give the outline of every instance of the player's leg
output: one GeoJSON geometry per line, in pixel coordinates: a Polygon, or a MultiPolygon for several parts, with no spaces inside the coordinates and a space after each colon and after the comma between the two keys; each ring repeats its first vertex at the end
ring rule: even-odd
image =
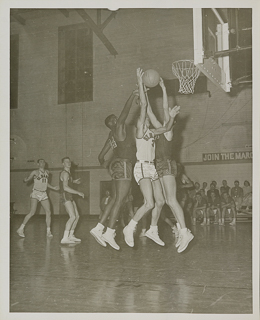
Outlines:
{"type": "Polygon", "coordinates": [[[69,234],[69,239],[75,242],[81,242],[81,239],[75,237],[74,232],[76,227],[79,220],[79,215],[77,207],[75,201],[72,201],[73,207],[74,207],[75,219],[73,223],[72,224],[69,234]]]}
{"type": "Polygon", "coordinates": [[[62,239],[61,242],[62,243],[66,244],[67,243],[75,243],[74,241],[69,239],[69,234],[74,221],[75,221],[76,216],[75,215],[74,207],[72,201],[66,201],[64,204],[66,211],[69,215],[69,219],[66,224],[64,234],[62,239]]]}
{"type": "Polygon", "coordinates": [[[116,199],[112,208],[111,209],[110,216],[107,229],[105,233],[103,234],[102,238],[114,248],[114,249],[119,250],[120,248],[117,244],[114,239],[115,237],[115,225],[119,215],[120,211],[120,209],[124,203],[125,199],[129,192],[131,185],[131,180],[123,180],[117,179],[119,180],[115,180],[116,190],[116,199]]]}
{"type": "Polygon", "coordinates": [[[185,250],[187,247],[189,243],[194,237],[191,232],[187,229],[184,218],[184,214],[182,209],[177,200],[176,195],[176,181],[174,176],[172,175],[166,175],[162,177],[162,179],[165,195],[167,205],[169,206],[176,218],[180,226],[179,235],[178,247],[178,251],[179,253],[185,250]]]}
{"type": "Polygon", "coordinates": [[[105,227],[105,224],[110,214],[112,208],[115,202],[116,197],[116,193],[115,180],[112,180],[112,197],[110,201],[106,207],[104,211],[101,219],[95,227],[90,230],[91,235],[95,238],[98,243],[105,247],[107,246],[105,241],[102,239],[102,235],[105,227]]]}
{"type": "Polygon", "coordinates": [[[37,208],[38,200],[34,198],[31,198],[30,205],[30,211],[25,217],[22,224],[21,225],[17,231],[18,235],[22,237],[25,237],[24,232],[24,228],[27,223],[31,217],[35,214],[37,208]]]}
{"type": "Polygon", "coordinates": [[[166,245],[165,244],[159,237],[158,232],[158,228],[157,224],[159,219],[162,208],[164,206],[165,202],[165,201],[160,180],[158,179],[154,181],[152,181],[152,184],[153,192],[155,203],[154,207],[152,210],[151,226],[150,227],[145,234],[146,236],[147,237],[151,239],[158,244],[162,246],[166,245]]]}
{"type": "Polygon", "coordinates": [[[53,236],[50,229],[51,227],[51,211],[49,199],[46,199],[41,201],[41,204],[44,209],[46,216],[47,233],[48,238],[49,237],[53,237],[53,236]]]}
{"type": "Polygon", "coordinates": [[[140,188],[144,198],[144,202],[142,206],[137,210],[133,218],[123,230],[124,235],[126,243],[131,247],[135,246],[134,245],[134,240],[133,235],[138,222],[140,221],[145,214],[146,213],[154,207],[153,190],[152,183],[150,179],[151,178],[144,178],[139,181],[140,188]]]}
{"type": "Polygon", "coordinates": [[[162,188],[166,203],[168,205],[172,212],[177,222],[181,228],[186,227],[185,223],[184,214],[182,208],[178,202],[176,196],[176,181],[174,176],[170,175],[167,175],[160,177],[160,180],[162,188]]]}

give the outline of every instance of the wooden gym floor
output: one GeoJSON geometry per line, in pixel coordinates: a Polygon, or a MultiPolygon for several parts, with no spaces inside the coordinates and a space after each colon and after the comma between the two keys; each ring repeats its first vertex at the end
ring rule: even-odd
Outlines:
{"type": "Polygon", "coordinates": [[[217,225],[203,226],[198,225],[192,228],[195,237],[185,252],[178,254],[174,245],[174,238],[169,227],[161,221],[159,225],[159,232],[166,245],[162,248],[149,239],[136,237],[136,246],[132,249],[125,244],[120,227],[116,239],[122,250],[116,251],[110,247],[102,248],[89,233],[90,229],[96,225],[97,219],[81,218],[75,235],[82,239],[82,243],[75,245],[61,245],[60,241],[62,237],[67,216],[53,217],[52,224],[53,239],[46,239],[45,217],[36,216],[31,219],[25,229],[26,238],[22,239],[15,232],[24,218],[21,216],[13,216],[11,220],[10,247],[10,312],[28,312],[77,313],[177,313],[252,314],[252,222],[239,222],[236,227],[229,226],[221,227],[217,225]]]}

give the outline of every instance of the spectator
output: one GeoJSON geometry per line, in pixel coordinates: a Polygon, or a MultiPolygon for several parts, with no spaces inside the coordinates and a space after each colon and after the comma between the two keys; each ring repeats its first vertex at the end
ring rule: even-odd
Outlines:
{"type": "Polygon", "coordinates": [[[243,196],[243,189],[239,186],[239,182],[238,180],[234,181],[234,185],[236,186],[232,187],[231,192],[231,196],[235,202],[236,206],[236,210],[240,210],[242,202],[243,196]]]}
{"type": "Polygon", "coordinates": [[[201,195],[203,199],[205,199],[208,204],[208,199],[204,189],[200,189],[199,192],[201,195]]]}
{"type": "Polygon", "coordinates": [[[222,212],[221,215],[221,221],[220,225],[224,225],[225,214],[227,213],[228,209],[231,210],[233,219],[232,218],[232,222],[229,224],[233,226],[236,224],[236,208],[235,203],[231,196],[229,196],[227,192],[225,192],[222,194],[221,205],[222,212]]]}
{"type": "Polygon", "coordinates": [[[221,219],[220,202],[220,198],[216,196],[215,192],[211,192],[210,197],[208,202],[207,215],[207,225],[211,224],[210,223],[210,215],[213,215],[214,217],[214,224],[221,224],[221,219]]]}
{"type": "Polygon", "coordinates": [[[195,181],[194,188],[189,191],[189,194],[190,198],[195,199],[196,194],[199,193],[200,189],[200,185],[197,181],[196,183],[195,181]]]}
{"type": "Polygon", "coordinates": [[[216,197],[220,197],[219,192],[219,191],[217,188],[216,190],[215,183],[212,182],[210,185],[210,190],[208,190],[207,194],[208,202],[211,197],[211,192],[214,192],[216,196],[216,197]]]}
{"type": "Polygon", "coordinates": [[[212,182],[214,185],[216,190],[217,189],[218,191],[217,183],[214,179],[212,182]]]}
{"type": "Polygon", "coordinates": [[[201,225],[205,225],[206,223],[206,210],[207,204],[205,200],[202,197],[200,193],[197,193],[194,200],[193,216],[192,223],[194,225],[196,225],[196,221],[197,215],[203,215],[203,221],[201,225]]]}
{"type": "Polygon", "coordinates": [[[227,185],[227,181],[225,180],[222,181],[222,186],[220,188],[220,192],[221,196],[224,192],[227,192],[228,196],[229,194],[230,187],[227,185]]]}
{"type": "Polygon", "coordinates": [[[241,211],[246,212],[247,212],[252,210],[252,188],[249,182],[250,181],[245,180],[244,182],[243,191],[243,197],[241,207],[241,211]]]}
{"type": "Polygon", "coordinates": [[[206,195],[208,190],[207,185],[208,185],[207,182],[203,182],[202,187],[202,189],[204,189],[205,193],[206,195]]]}

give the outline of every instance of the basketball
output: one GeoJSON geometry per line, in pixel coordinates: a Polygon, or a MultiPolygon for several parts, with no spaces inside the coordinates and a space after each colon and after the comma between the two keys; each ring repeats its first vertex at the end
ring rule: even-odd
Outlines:
{"type": "Polygon", "coordinates": [[[160,80],[160,76],[158,72],[157,71],[152,69],[149,69],[145,71],[143,75],[143,82],[145,85],[146,86],[151,88],[157,86],[160,80]]]}

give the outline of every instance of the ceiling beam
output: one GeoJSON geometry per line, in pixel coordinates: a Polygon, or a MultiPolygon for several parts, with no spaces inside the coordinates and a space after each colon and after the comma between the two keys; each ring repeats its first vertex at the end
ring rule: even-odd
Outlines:
{"type": "Polygon", "coordinates": [[[59,9],[59,10],[67,19],[69,16],[69,11],[66,9],[59,9]]]}
{"type": "Polygon", "coordinates": [[[104,29],[113,18],[115,17],[116,13],[117,12],[112,12],[108,18],[103,22],[101,26],[101,30],[105,30],[104,29]]]}
{"type": "Polygon", "coordinates": [[[97,25],[100,26],[101,24],[101,9],[97,9],[97,25]]]}
{"type": "Polygon", "coordinates": [[[97,26],[93,20],[91,18],[86,12],[84,9],[76,9],[76,11],[83,19],[93,31],[99,38],[112,55],[116,56],[118,54],[116,50],[107,38],[103,33],[99,26],[97,26]]]}
{"type": "Polygon", "coordinates": [[[11,13],[11,17],[12,17],[18,22],[23,25],[25,25],[26,20],[19,15],[20,14],[15,13],[11,13]]]}

